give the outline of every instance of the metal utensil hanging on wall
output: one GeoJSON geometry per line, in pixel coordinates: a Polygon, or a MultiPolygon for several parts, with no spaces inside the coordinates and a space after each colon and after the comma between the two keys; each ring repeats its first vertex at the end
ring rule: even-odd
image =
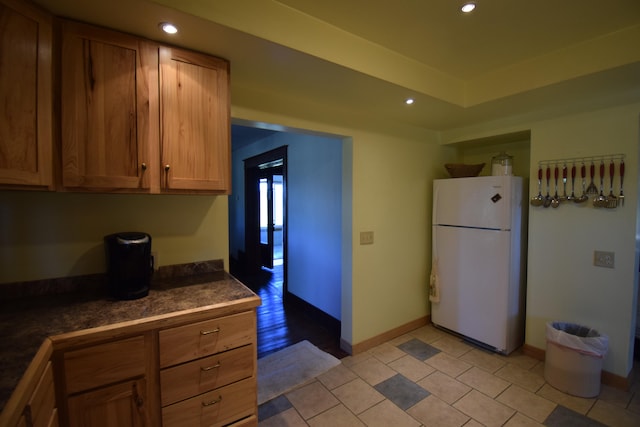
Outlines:
{"type": "Polygon", "coordinates": [[[612,208],[616,208],[618,204],[618,201],[616,196],[614,195],[613,190],[613,184],[615,172],[615,164],[613,160],[611,160],[610,163],[609,167],[610,187],[610,191],[607,197],[607,200],[606,207],[611,209],[612,208]]]}
{"type": "Polygon", "coordinates": [[[559,201],[562,202],[567,201],[568,198],[566,190],[567,180],[567,168],[566,163],[564,163],[562,169],[562,174],[563,192],[562,196],[559,197],[559,201]]]}
{"type": "Polygon", "coordinates": [[[572,165],[571,172],[571,194],[565,198],[568,201],[575,201],[576,198],[575,193],[575,184],[576,170],[575,161],[572,165]]]}
{"type": "Polygon", "coordinates": [[[620,162],[619,168],[620,180],[620,193],[618,197],[620,202],[621,206],[624,206],[624,200],[623,187],[624,175],[625,167],[623,158],[620,162]]]}
{"type": "Polygon", "coordinates": [[[598,191],[597,187],[594,182],[595,172],[595,166],[592,159],[590,167],[590,176],[591,180],[590,183],[587,188],[586,193],[586,194],[591,195],[597,195],[598,191]]]}
{"type": "Polygon", "coordinates": [[[538,161],[538,195],[532,197],[530,201],[532,206],[557,207],[564,201],[572,201],[577,204],[583,203],[593,196],[593,207],[615,208],[619,206],[624,206],[625,197],[623,188],[625,171],[625,154],[616,154],[543,160],[538,161]],[[576,195],[575,179],[577,172],[576,163],[580,161],[580,174],[582,189],[582,195],[576,195]],[[616,161],[619,161],[619,174],[620,180],[618,196],[615,191],[615,173],[616,161]],[[542,171],[546,166],[546,184],[547,188],[546,195],[542,197],[542,171]],[[606,166],[605,161],[609,161],[609,192],[605,194],[606,166]],[[571,194],[567,195],[566,187],[569,171],[567,164],[571,164],[571,194]],[[562,196],[558,195],[559,171],[562,167],[562,196]],[[552,167],[554,171],[554,192],[552,197],[550,189],[552,167]],[[596,179],[596,161],[600,161],[599,170],[599,188],[596,179]],[[590,162],[589,173],[589,182],[587,186],[586,162],[590,162]]]}
{"type": "Polygon", "coordinates": [[[548,208],[551,204],[551,199],[549,185],[550,187],[550,178],[551,170],[550,166],[547,166],[546,171],[546,184],[547,190],[544,202],[543,203],[543,207],[548,208]]]}
{"type": "Polygon", "coordinates": [[[555,192],[553,197],[551,201],[551,205],[553,208],[557,208],[560,204],[560,200],[558,194],[558,181],[559,171],[558,166],[556,163],[554,170],[555,188],[555,192]]]}
{"type": "Polygon", "coordinates": [[[543,205],[545,199],[541,192],[542,180],[542,168],[543,167],[539,166],[538,171],[538,189],[539,191],[537,195],[531,198],[531,202],[530,202],[532,206],[539,206],[543,205]]]}
{"type": "Polygon", "coordinates": [[[573,201],[576,203],[583,203],[587,201],[589,197],[588,196],[586,192],[586,167],[584,163],[584,161],[581,166],[581,178],[582,190],[582,194],[573,201]]]}
{"type": "Polygon", "coordinates": [[[594,207],[607,207],[607,198],[604,194],[604,183],[605,167],[604,162],[605,161],[601,160],[599,171],[600,181],[600,190],[599,195],[594,198],[593,203],[594,207]]]}

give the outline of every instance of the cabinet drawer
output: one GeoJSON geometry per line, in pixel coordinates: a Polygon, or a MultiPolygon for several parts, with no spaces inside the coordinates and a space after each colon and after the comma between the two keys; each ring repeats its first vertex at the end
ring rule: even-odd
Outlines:
{"type": "Polygon", "coordinates": [[[162,368],[253,343],[256,335],[255,312],[247,312],[165,330],[159,332],[160,364],[162,368]]]}
{"type": "Polygon", "coordinates": [[[141,336],[89,347],[84,349],[66,352],[64,356],[65,374],[68,395],[77,392],[143,375],[145,371],[145,348],[144,337],[141,336]]]}
{"type": "Polygon", "coordinates": [[[222,426],[255,414],[257,405],[256,381],[254,376],[247,379],[166,407],[162,409],[163,427],[204,426],[211,427],[222,426]]]}
{"type": "Polygon", "coordinates": [[[29,405],[31,413],[32,425],[35,427],[48,427],[53,412],[55,408],[55,395],[52,368],[51,362],[48,362],[44,372],[29,402],[29,405]]]}
{"type": "Polygon", "coordinates": [[[252,376],[254,372],[254,346],[250,345],[239,348],[166,369],[160,372],[161,382],[162,407],[173,403],[229,384],[252,376]]]}
{"type": "Polygon", "coordinates": [[[257,427],[258,425],[258,420],[257,416],[253,415],[252,415],[228,426],[229,427],[257,427]]]}

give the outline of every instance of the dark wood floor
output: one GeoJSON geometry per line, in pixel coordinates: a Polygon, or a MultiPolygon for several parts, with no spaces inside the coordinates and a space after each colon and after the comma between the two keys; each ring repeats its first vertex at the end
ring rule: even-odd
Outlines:
{"type": "Polygon", "coordinates": [[[258,359],[301,341],[307,340],[322,350],[333,355],[339,359],[349,355],[339,348],[339,330],[324,325],[307,310],[295,304],[283,304],[282,291],[283,270],[281,265],[276,265],[273,270],[265,269],[256,274],[248,275],[240,271],[232,271],[233,275],[254,291],[262,300],[262,305],[257,308],[257,323],[258,359]]]}

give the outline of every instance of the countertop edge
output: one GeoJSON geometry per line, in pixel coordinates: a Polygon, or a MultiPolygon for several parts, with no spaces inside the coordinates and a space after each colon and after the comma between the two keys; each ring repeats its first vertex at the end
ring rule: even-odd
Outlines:
{"type": "Polygon", "coordinates": [[[259,296],[253,296],[232,301],[189,309],[128,321],[50,336],[54,352],[73,347],[92,344],[98,341],[115,339],[142,333],[152,329],[160,329],[178,326],[182,324],[203,321],[213,316],[218,317],[256,308],[262,302],[259,296]]]}

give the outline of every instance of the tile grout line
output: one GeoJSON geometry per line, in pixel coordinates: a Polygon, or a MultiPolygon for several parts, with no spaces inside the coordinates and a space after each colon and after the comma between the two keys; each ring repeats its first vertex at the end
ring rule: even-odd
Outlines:
{"type": "MultiPolygon", "coordinates": [[[[572,396],[555,389],[549,389],[554,393],[543,395],[548,384],[541,373],[541,362],[532,360],[528,362],[516,355],[517,359],[507,360],[496,359],[496,362],[505,362],[494,369],[486,369],[489,363],[483,365],[481,358],[476,357],[472,352],[476,349],[481,352],[485,351],[462,341],[451,341],[456,345],[460,343],[471,347],[461,353],[446,347],[447,342],[442,342],[439,347],[432,345],[444,337],[434,338],[428,343],[411,333],[393,340],[393,344],[385,343],[358,356],[350,356],[340,364],[354,375],[353,379],[329,389],[318,377],[314,379],[338,402],[334,405],[325,409],[306,420],[302,416],[298,409],[292,405],[306,425],[311,425],[307,422],[340,406],[365,425],[364,421],[360,416],[384,402],[389,402],[396,405],[404,414],[420,425],[424,424],[407,412],[429,397],[433,396],[468,419],[464,424],[471,420],[480,423],[473,415],[462,411],[454,406],[474,391],[506,408],[513,412],[503,423],[508,423],[518,416],[537,422],[535,418],[500,400],[505,397],[512,388],[516,387],[529,394],[549,403],[552,407],[550,413],[546,415],[544,423],[559,407],[597,422],[604,422],[599,419],[589,416],[596,408],[598,402],[619,408],[625,411],[624,416],[634,419],[640,415],[629,409],[633,403],[636,394],[640,394],[640,390],[630,391],[624,400],[620,398],[621,405],[614,399],[608,400],[601,398],[602,394],[590,401],[584,413],[576,411],[571,404],[566,406],[558,400],[565,396],[570,400],[575,397],[579,403],[583,398],[572,396]],[[375,387],[398,374],[408,381],[417,385],[429,393],[424,398],[405,409],[395,404],[393,399],[383,394],[383,399],[372,404],[357,414],[335,393],[340,387],[358,379],[374,390],[381,392],[375,387]],[[443,400],[431,391],[418,384],[436,373],[440,374],[464,386],[467,390],[451,402],[443,400]],[[469,374],[474,368],[506,383],[506,387],[500,391],[493,397],[473,385],[460,379],[464,374],[469,374]],[[405,357],[412,357],[419,362],[423,363],[433,371],[428,374],[410,379],[403,374],[401,370],[393,367],[394,362],[399,361],[405,357]],[[358,371],[352,368],[360,365],[363,369],[368,367],[361,365],[368,361],[384,367],[394,374],[374,384],[369,383],[358,371]],[[431,365],[426,361],[440,353],[454,361],[463,363],[468,366],[453,376],[441,370],[442,366],[438,367],[438,363],[431,365]],[[438,350],[438,353],[432,354],[423,360],[398,347],[414,339],[438,350]],[[527,378],[518,381],[517,375],[520,371],[528,374],[543,381],[539,384],[533,383],[534,388],[525,385],[527,378]],[[399,350],[403,354],[392,355],[394,349],[399,350]],[[560,394],[552,400],[555,391],[560,394]],[[375,348],[381,350],[376,353],[375,348]]],[[[486,355],[494,358],[493,354],[486,355]]]]}

